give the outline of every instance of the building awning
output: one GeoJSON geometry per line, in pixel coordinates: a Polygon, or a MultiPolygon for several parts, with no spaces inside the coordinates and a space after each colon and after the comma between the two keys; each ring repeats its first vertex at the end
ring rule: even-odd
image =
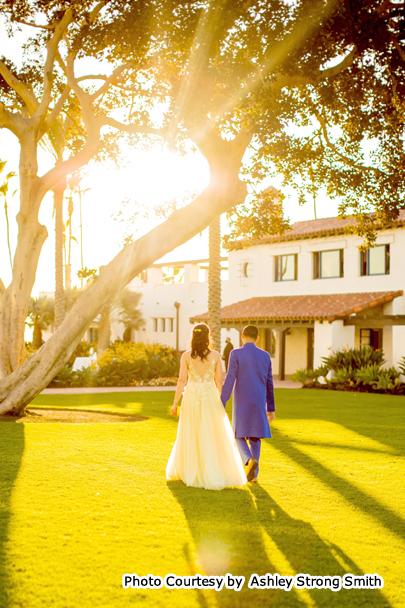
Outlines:
{"type": "MultiPolygon", "coordinates": [[[[257,297],[252,298],[226,306],[221,309],[221,316],[222,322],[231,323],[257,323],[261,321],[308,321],[323,320],[332,321],[366,311],[380,305],[383,305],[403,295],[403,290],[380,292],[315,295],[283,296],[257,297]]],[[[208,312],[190,318],[191,323],[208,322],[208,312]]]]}

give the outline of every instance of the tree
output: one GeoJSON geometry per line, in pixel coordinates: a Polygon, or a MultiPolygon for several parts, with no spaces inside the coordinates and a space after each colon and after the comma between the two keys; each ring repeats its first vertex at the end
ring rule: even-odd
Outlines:
{"type": "Polygon", "coordinates": [[[43,330],[48,328],[54,321],[54,301],[45,297],[39,297],[37,298],[30,298],[28,310],[28,319],[27,324],[33,328],[33,335],[32,346],[34,350],[38,350],[43,345],[42,332],[43,330]]]}
{"type": "Polygon", "coordinates": [[[0,125],[12,130],[21,141],[21,205],[18,241],[11,284],[7,289],[1,283],[0,362],[3,379],[0,385],[0,412],[20,413],[70,356],[91,320],[134,276],[169,251],[190,239],[213,221],[215,217],[244,202],[247,188],[240,174],[250,172],[252,181],[260,179],[273,166],[297,181],[311,159],[315,181],[328,186],[335,195],[347,188],[346,201],[373,196],[382,222],[393,217],[393,206],[387,206],[386,185],[396,208],[402,203],[403,179],[402,123],[398,120],[398,94],[393,95],[393,81],[398,92],[403,85],[403,17],[398,4],[360,0],[282,2],[278,0],[221,0],[214,2],[116,2],[107,4],[77,3],[42,9],[42,3],[19,3],[19,13],[12,18],[32,22],[35,11],[47,24],[45,31],[41,31],[35,48],[47,48],[42,77],[29,88],[26,73],[19,74],[2,61],[0,71],[11,97],[0,109],[0,125]],[[63,322],[41,350],[18,367],[22,360],[21,316],[25,312],[41,247],[46,235],[38,220],[38,208],[46,192],[97,154],[105,127],[136,135],[160,136],[181,147],[185,139],[193,141],[210,165],[210,184],[198,197],[143,237],[125,247],[85,290],[63,322]],[[84,133],[76,154],[57,165],[40,178],[37,174],[36,149],[38,140],[65,106],[73,103],[79,108],[84,133]],[[74,65],[78,54],[106,58],[115,65],[111,75],[75,78],[74,65]],[[366,136],[373,135],[382,151],[384,168],[360,164],[361,149],[356,121],[366,136]],[[312,124],[314,115],[323,138],[321,143],[291,134],[290,125],[312,124]],[[159,102],[167,104],[162,126],[148,122],[148,109],[159,102]],[[129,108],[129,121],[121,122],[110,114],[113,96],[129,108]],[[330,116],[342,130],[343,138],[333,139],[328,129],[330,116]],[[241,162],[250,144],[255,152],[253,167],[241,162]],[[83,85],[84,80],[91,83],[98,77],[105,82],[100,88],[83,85]],[[348,112],[355,114],[347,128],[348,112]],[[59,50],[62,39],[68,50],[59,50]],[[358,175],[373,176],[368,182],[358,175]],[[21,288],[20,276],[27,277],[21,288]]]}
{"type": "MultiPolygon", "coordinates": [[[[3,197],[4,201],[4,208],[6,223],[6,232],[7,244],[11,269],[12,269],[12,257],[10,239],[9,223],[8,208],[8,203],[9,183],[12,178],[16,176],[15,172],[10,172],[5,176],[5,180],[0,186],[0,193],[3,197]]],[[[0,174],[4,171],[7,161],[0,161],[0,174]]],[[[13,195],[17,192],[15,191],[13,195]]]]}
{"type": "Polygon", "coordinates": [[[116,322],[121,322],[125,325],[124,335],[127,339],[124,341],[131,341],[132,331],[138,329],[144,325],[144,321],[142,317],[141,311],[137,308],[141,295],[127,288],[125,288],[110,302],[103,308],[99,316],[98,322],[99,332],[97,354],[100,354],[110,346],[111,323],[116,322]]]}

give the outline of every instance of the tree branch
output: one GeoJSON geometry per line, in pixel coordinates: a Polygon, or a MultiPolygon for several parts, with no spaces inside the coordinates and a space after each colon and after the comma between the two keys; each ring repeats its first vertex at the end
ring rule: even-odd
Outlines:
{"type": "Polygon", "coordinates": [[[166,130],[162,129],[158,129],[151,127],[139,125],[140,126],[132,125],[127,125],[116,120],[110,117],[102,117],[102,124],[107,125],[130,134],[147,134],[152,135],[163,136],[166,134],[166,130]]]}
{"type": "Polygon", "coordinates": [[[41,128],[39,135],[40,140],[46,132],[50,129],[62,110],[63,106],[68,98],[71,89],[69,85],[66,85],[62,93],[59,98],[54,107],[44,122],[41,128]]]}
{"type": "Polygon", "coordinates": [[[53,69],[59,43],[73,18],[73,14],[71,9],[68,9],[61,20],[56,27],[53,35],[47,43],[47,55],[44,68],[44,80],[43,78],[44,88],[42,98],[40,103],[33,117],[38,123],[45,118],[49,105],[51,99],[53,78],[53,69]]]}
{"type": "Polygon", "coordinates": [[[39,105],[38,101],[32,90],[29,89],[26,84],[19,80],[7,67],[1,60],[0,63],[0,74],[4,79],[9,86],[18,94],[26,106],[29,114],[31,115],[35,113],[39,105]]]}
{"type": "Polygon", "coordinates": [[[345,70],[353,64],[354,59],[357,52],[357,48],[355,45],[350,52],[340,63],[333,67],[324,70],[320,70],[318,75],[319,79],[326,78],[332,78],[345,70]]]}
{"type": "Polygon", "coordinates": [[[129,63],[118,67],[113,72],[109,77],[107,77],[105,82],[95,93],[91,95],[91,102],[95,101],[99,96],[105,93],[114,82],[126,69],[133,68],[135,64],[129,63]]]}
{"type": "Polygon", "coordinates": [[[87,141],[83,148],[75,155],[56,165],[39,179],[39,183],[37,193],[37,205],[41,202],[46,193],[54,187],[58,182],[69,174],[75,171],[89,162],[97,152],[100,144],[100,130],[103,123],[99,118],[93,117],[91,124],[87,123],[88,133],[87,141]]]}
{"type": "Polygon", "coordinates": [[[14,113],[7,110],[4,104],[0,101],[0,128],[7,128],[16,135],[19,139],[22,137],[26,123],[25,119],[18,113],[14,113]]]}
{"type": "Polygon", "coordinates": [[[374,167],[370,167],[362,165],[351,159],[342,154],[330,140],[327,130],[326,124],[326,120],[322,117],[316,111],[315,114],[320,124],[323,136],[328,147],[346,164],[354,168],[364,171],[371,172],[382,175],[386,175],[383,171],[379,169],[374,167]]]}
{"type": "Polygon", "coordinates": [[[18,19],[19,20],[15,19],[13,22],[21,24],[32,27],[49,30],[51,29],[55,29],[57,24],[55,21],[53,24],[43,25],[41,25],[26,21],[18,19]]]}

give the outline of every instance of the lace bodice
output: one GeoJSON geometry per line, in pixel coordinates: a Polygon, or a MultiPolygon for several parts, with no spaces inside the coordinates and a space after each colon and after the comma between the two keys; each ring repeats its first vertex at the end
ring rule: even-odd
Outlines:
{"type": "Polygon", "coordinates": [[[197,383],[212,382],[214,378],[215,372],[215,359],[213,359],[210,364],[207,370],[203,376],[200,375],[196,369],[191,360],[188,367],[188,382],[192,383],[196,382],[197,383]]]}

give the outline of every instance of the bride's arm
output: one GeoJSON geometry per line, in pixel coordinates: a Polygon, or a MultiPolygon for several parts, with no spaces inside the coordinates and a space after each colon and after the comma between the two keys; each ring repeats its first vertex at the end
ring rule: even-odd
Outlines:
{"type": "Polygon", "coordinates": [[[177,406],[186,384],[187,383],[188,373],[187,365],[185,355],[187,353],[183,353],[181,359],[179,376],[177,384],[176,389],[173,406],[172,407],[172,414],[177,417],[177,406]]]}
{"type": "Polygon", "coordinates": [[[218,357],[215,370],[215,375],[214,380],[219,392],[221,393],[223,385],[223,376],[221,358],[219,354],[218,357]]]}

